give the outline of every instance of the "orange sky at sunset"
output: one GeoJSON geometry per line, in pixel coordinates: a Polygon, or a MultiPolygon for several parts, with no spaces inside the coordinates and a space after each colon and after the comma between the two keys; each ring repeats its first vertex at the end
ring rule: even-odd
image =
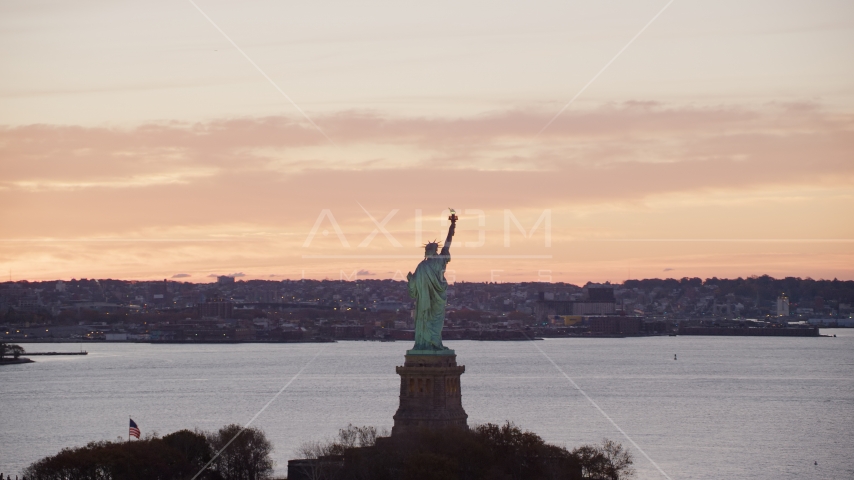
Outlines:
{"type": "Polygon", "coordinates": [[[210,280],[217,274],[242,274],[242,279],[404,278],[422,256],[424,242],[445,237],[449,206],[460,216],[447,277],[456,281],[622,281],[628,278],[762,275],[854,279],[854,62],[854,3],[827,1],[727,1],[710,4],[680,1],[546,2],[441,2],[415,6],[389,2],[238,3],[204,0],[136,3],[83,1],[74,3],[9,1],[0,5],[0,273],[15,280],[90,278],[210,280]],[[581,91],[577,99],[549,123],[581,91]]]}

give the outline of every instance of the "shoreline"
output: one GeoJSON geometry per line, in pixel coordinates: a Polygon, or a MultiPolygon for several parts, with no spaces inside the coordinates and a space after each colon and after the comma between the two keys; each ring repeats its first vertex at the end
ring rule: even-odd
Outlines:
{"type": "Polygon", "coordinates": [[[5,359],[0,360],[0,365],[11,365],[31,363],[35,363],[34,360],[24,357],[20,357],[16,359],[5,359]]]}
{"type": "MultiPolygon", "coordinates": [[[[85,340],[73,339],[16,339],[8,341],[20,344],[122,344],[130,343],[137,344],[202,344],[206,345],[255,344],[290,344],[354,342],[411,342],[411,340],[393,339],[340,338],[336,339],[322,339],[281,341],[257,340],[194,341],[190,340],[143,341],[139,340],[113,341],[89,339],[85,340]]],[[[721,334],[701,334],[697,333],[679,334],[653,334],[645,335],[602,334],[594,335],[587,334],[569,335],[541,335],[530,338],[469,338],[447,339],[448,340],[464,340],[482,342],[515,342],[538,341],[546,339],[580,338],[587,339],[640,338],[673,337],[755,337],[790,338],[836,338],[832,335],[824,334],[802,335],[788,335],[757,333],[749,334],[728,332],[721,334]]],[[[86,352],[55,352],[29,353],[25,355],[86,355],[86,352]]]]}

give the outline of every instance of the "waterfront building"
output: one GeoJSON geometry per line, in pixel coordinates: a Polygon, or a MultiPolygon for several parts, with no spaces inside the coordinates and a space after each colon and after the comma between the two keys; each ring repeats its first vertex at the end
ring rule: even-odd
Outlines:
{"type": "Polygon", "coordinates": [[[781,295],[783,296],[778,297],[777,302],[776,308],[776,312],[777,316],[784,317],[789,317],[789,300],[785,294],[781,295]]]}

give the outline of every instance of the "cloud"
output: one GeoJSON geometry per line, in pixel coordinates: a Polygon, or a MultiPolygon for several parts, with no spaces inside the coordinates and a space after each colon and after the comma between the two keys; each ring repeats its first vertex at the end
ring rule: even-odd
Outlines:
{"type": "Polygon", "coordinates": [[[237,272],[239,273],[234,273],[227,275],[234,278],[245,277],[246,275],[242,272],[237,272]]]}
{"type": "MultiPolygon", "coordinates": [[[[379,221],[395,209],[400,210],[386,227],[412,230],[414,210],[421,209],[430,229],[440,208],[479,209],[487,212],[487,228],[501,228],[503,211],[510,208],[530,230],[536,218],[522,219],[523,211],[604,212],[611,216],[616,209],[666,212],[673,203],[730,199],[733,219],[746,215],[740,203],[746,193],[773,190],[779,198],[797,190],[828,191],[854,182],[854,115],[791,106],[686,108],[661,105],[619,105],[568,113],[536,139],[529,127],[543,125],[551,117],[526,110],[457,119],[384,117],[373,114],[346,113],[323,119],[343,148],[331,148],[294,121],[280,117],[212,121],[206,124],[148,125],[130,129],[91,128],[38,125],[0,130],[0,221],[22,237],[128,236],[192,241],[174,244],[176,258],[194,262],[171,265],[177,269],[224,269],[235,263],[214,264],[203,252],[237,248],[231,260],[247,268],[263,268],[244,262],[300,245],[323,209],[332,211],[352,245],[356,246],[375,228],[356,202],[360,202],[379,221]],[[274,232],[271,245],[252,252],[242,249],[257,231],[274,232]],[[94,184],[127,180],[134,188],[103,188],[94,184]],[[132,183],[143,174],[171,180],[158,183],[132,183]],[[349,155],[374,155],[376,162],[350,162],[349,155]],[[202,250],[194,241],[212,242],[209,250],[202,250]]],[[[845,192],[817,207],[829,215],[842,215],[845,192]]],[[[314,240],[339,242],[327,221],[314,240]]],[[[578,230],[561,227],[556,212],[554,234],[576,235],[578,230]]],[[[444,232],[425,231],[422,240],[443,239],[444,232]]],[[[389,245],[382,233],[370,245],[389,245]]],[[[593,234],[615,235],[601,226],[593,234]]],[[[828,238],[845,237],[844,232],[828,232],[828,238]]],[[[294,259],[281,262],[282,268],[294,265],[294,259]]],[[[77,253],[71,249],[62,255],[71,258],[77,253]]],[[[461,212],[464,223],[473,216],[461,212]]],[[[146,249],[153,256],[157,243],[146,249]]]]}
{"type": "Polygon", "coordinates": [[[664,272],[672,271],[676,269],[672,268],[671,268],[667,267],[669,268],[664,268],[663,271],[664,272]]]}
{"type": "Polygon", "coordinates": [[[200,124],[173,123],[122,129],[35,125],[0,130],[0,219],[32,235],[60,235],[71,231],[112,233],[126,229],[233,222],[270,223],[285,214],[310,223],[321,209],[334,208],[337,220],[365,219],[354,198],[381,217],[394,208],[409,210],[439,203],[483,209],[526,208],[557,208],[563,206],[632,203],[667,194],[704,194],[711,191],[742,191],[770,187],[806,185],[845,185],[854,180],[854,115],[825,111],[817,106],[773,105],[758,108],[736,107],[675,107],[637,102],[563,114],[545,133],[535,138],[532,131],[549,120],[551,114],[519,110],[465,118],[398,118],[349,111],[321,119],[325,128],[343,147],[334,149],[300,123],[285,117],[229,119],[200,124]],[[98,210],[98,217],[81,213],[98,210]]]}
{"type": "Polygon", "coordinates": [[[206,276],[209,278],[215,278],[219,276],[220,275],[214,274],[213,273],[206,276]]]}
{"type": "MultiPolygon", "coordinates": [[[[378,222],[397,209],[387,227],[404,246],[393,253],[416,256],[415,209],[422,210],[424,229],[420,243],[445,236],[437,221],[441,209],[454,206],[462,218],[455,249],[478,243],[478,210],[484,211],[487,244],[503,245],[504,210],[511,210],[529,231],[543,209],[553,210],[553,242],[564,252],[585,252],[575,263],[607,247],[571,244],[573,238],[711,237],[725,230],[761,237],[782,224],[795,224],[817,238],[851,238],[844,219],[854,191],[854,115],[810,105],[684,107],[637,102],[566,112],[538,138],[533,135],[555,112],[513,110],[460,118],[394,117],[362,112],[345,112],[316,119],[340,146],[335,148],[298,120],[281,117],[225,119],[196,124],[168,123],[121,129],[51,125],[0,128],[0,222],[8,228],[0,261],[43,276],[65,264],[69,276],[157,278],[157,271],[230,271],[237,264],[251,273],[276,268],[295,276],[340,278],[340,271],[412,269],[408,259],[395,263],[305,259],[302,244],[322,210],[332,211],[353,249],[325,252],[323,243],[342,248],[330,221],[325,221],[314,240],[318,253],[353,254],[376,227],[359,207],[360,202],[378,222]],[[106,264],[101,272],[86,271],[88,264],[106,264]]],[[[690,276],[696,271],[670,258],[683,244],[657,253],[643,243],[650,275],[669,263],[690,276]]],[[[849,265],[847,252],[824,245],[819,259],[803,257],[804,264],[849,265]]],[[[368,249],[392,247],[383,234],[377,233],[368,249]]],[[[622,262],[618,248],[595,262],[622,262]]],[[[554,269],[557,278],[558,267],[542,264],[535,269],[554,269]]],[[[732,243],[726,252],[747,250],[732,243]]],[[[832,276],[849,274],[824,267],[832,276]]],[[[600,271],[603,263],[596,263],[589,271],[600,271]]]]}
{"type": "Polygon", "coordinates": [[[357,275],[362,276],[375,276],[376,274],[364,269],[360,269],[359,271],[358,269],[357,275]]]}
{"type": "Polygon", "coordinates": [[[191,277],[192,275],[184,273],[179,273],[174,275],[170,278],[184,278],[191,277]]]}
{"type": "Polygon", "coordinates": [[[130,130],[39,125],[0,129],[0,152],[7,160],[0,168],[0,188],[22,191],[51,191],[121,189],[123,194],[130,187],[146,190],[158,188],[201,191],[227,183],[244,192],[247,182],[265,179],[264,184],[296,183],[314,189],[318,177],[376,173],[383,178],[393,176],[409,185],[426,171],[442,169],[446,182],[484,185],[483,180],[514,181],[519,173],[552,186],[575,177],[600,180],[615,176],[624,195],[633,195],[642,184],[661,176],[669,190],[724,186],[733,180],[747,184],[790,181],[806,175],[811,178],[838,173],[850,176],[853,116],[823,111],[816,105],[774,105],[761,108],[729,107],[677,107],[639,102],[629,102],[586,111],[566,112],[543,134],[534,138],[532,128],[544,124],[552,113],[516,110],[466,118],[398,118],[350,111],[322,118],[323,127],[347,150],[329,148],[322,137],[294,120],[283,117],[251,118],[212,121],[206,124],[182,124],[144,125],[130,130]]]}

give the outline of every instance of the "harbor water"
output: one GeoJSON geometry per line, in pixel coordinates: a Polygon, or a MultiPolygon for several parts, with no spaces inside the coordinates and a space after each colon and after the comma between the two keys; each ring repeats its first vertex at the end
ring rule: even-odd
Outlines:
{"type": "MultiPolygon", "coordinates": [[[[828,329],[821,332],[838,337],[798,338],[752,337],[661,337],[545,340],[534,342],[447,342],[467,369],[462,377],[463,404],[469,416],[469,424],[511,421],[551,442],[570,448],[608,438],[627,446],[634,456],[638,479],[710,479],[733,478],[793,479],[854,478],[854,329],[828,329]]],[[[284,476],[287,463],[302,442],[330,438],[349,423],[390,429],[398,401],[399,379],[393,367],[401,365],[408,342],[353,342],[322,344],[226,344],[222,345],[86,343],[87,356],[36,356],[36,363],[0,367],[0,473],[17,475],[29,463],[70,446],[81,446],[93,440],[127,439],[129,417],[133,417],[144,435],[165,434],[182,428],[212,430],[230,423],[244,424],[258,414],[252,425],[262,429],[273,443],[277,474],[284,476]]],[[[29,351],[76,350],[77,344],[22,344],[29,351]]]]}

